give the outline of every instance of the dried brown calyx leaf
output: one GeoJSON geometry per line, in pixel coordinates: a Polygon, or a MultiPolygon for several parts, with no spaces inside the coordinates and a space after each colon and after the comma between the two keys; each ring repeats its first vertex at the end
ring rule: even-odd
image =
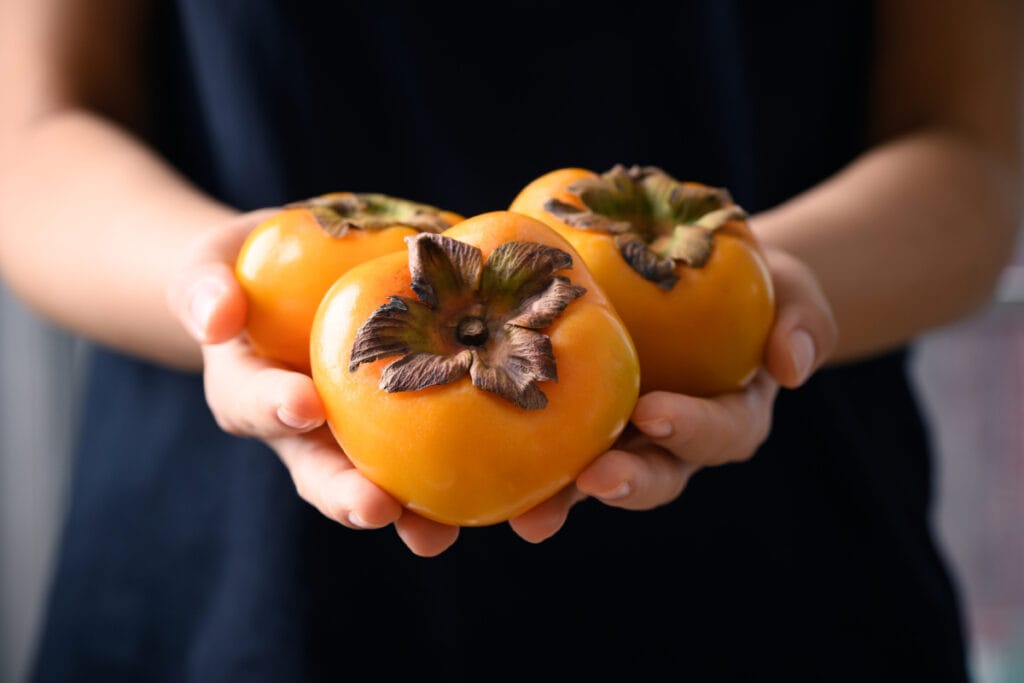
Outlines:
{"type": "Polygon", "coordinates": [[[381,371],[380,388],[388,392],[411,391],[456,380],[468,374],[476,387],[498,395],[524,409],[542,409],[548,399],[536,383],[557,380],[557,369],[550,339],[539,331],[551,325],[570,303],[587,291],[557,272],[572,268],[572,256],[557,248],[533,242],[508,242],[493,250],[485,264],[479,248],[443,235],[424,233],[408,238],[411,287],[418,298],[392,296],[367,319],[356,335],[348,371],[355,372],[361,364],[399,355],[381,371]]]}
{"type": "Polygon", "coordinates": [[[583,208],[555,199],[548,200],[543,208],[569,225],[580,229],[605,232],[613,235],[622,256],[637,273],[667,291],[672,289],[677,281],[676,263],[700,269],[709,259],[714,245],[713,233],[729,220],[746,220],[747,213],[733,202],[727,190],[696,183],[685,183],[675,180],[659,168],[617,165],[609,171],[595,178],[583,179],[566,188],[581,200],[583,208]]]}
{"type": "Polygon", "coordinates": [[[440,233],[451,226],[441,210],[432,206],[377,193],[336,192],[322,195],[308,199],[287,204],[284,208],[306,208],[312,213],[322,229],[333,237],[343,237],[350,229],[377,230],[399,225],[412,228],[420,232],[440,233]]]}

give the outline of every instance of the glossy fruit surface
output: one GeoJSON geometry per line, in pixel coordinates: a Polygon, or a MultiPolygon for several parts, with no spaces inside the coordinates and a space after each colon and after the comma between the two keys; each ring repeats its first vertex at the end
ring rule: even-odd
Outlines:
{"type": "Polygon", "coordinates": [[[762,364],[764,348],[775,315],[774,288],[759,245],[748,226],[745,213],[724,190],[697,183],[677,181],[654,167],[616,167],[602,175],[583,168],[564,168],[542,175],[523,188],[509,209],[542,220],[565,237],[579,253],[624,320],[639,351],[643,391],[664,390],[709,397],[742,388],[762,364]]]}
{"type": "Polygon", "coordinates": [[[440,232],[462,218],[457,214],[383,195],[346,193],[329,194],[289,205],[265,220],[250,233],[236,260],[236,276],[248,298],[247,333],[256,354],[282,362],[298,371],[309,372],[309,334],[315,313],[322,297],[339,276],[355,265],[380,255],[405,249],[404,238],[425,231],[440,232]]]}
{"type": "Polygon", "coordinates": [[[575,479],[580,471],[613,443],[627,423],[639,391],[639,368],[635,349],[623,323],[569,244],[541,222],[503,210],[472,217],[439,235],[422,234],[410,239],[407,252],[390,254],[355,267],[339,279],[324,298],[315,320],[311,343],[312,375],[326,408],[331,431],[358,469],[409,508],[435,521],[462,526],[484,526],[504,521],[547,499],[575,479]]]}

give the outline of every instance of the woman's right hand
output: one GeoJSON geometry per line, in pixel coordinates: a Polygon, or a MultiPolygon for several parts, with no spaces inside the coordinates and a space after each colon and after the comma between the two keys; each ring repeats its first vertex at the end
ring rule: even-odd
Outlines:
{"type": "Polygon", "coordinates": [[[222,227],[204,233],[189,249],[186,259],[167,289],[168,301],[173,312],[202,349],[205,398],[219,426],[232,435],[263,440],[277,453],[289,472],[300,496],[329,518],[351,529],[374,529],[394,524],[399,536],[414,554],[435,557],[453,544],[460,529],[430,521],[402,507],[398,501],[361,475],[338,445],[325,423],[324,409],[310,377],[256,355],[245,338],[246,296],[234,275],[234,261],[249,231],[277,209],[265,209],[240,215],[222,227]]]}

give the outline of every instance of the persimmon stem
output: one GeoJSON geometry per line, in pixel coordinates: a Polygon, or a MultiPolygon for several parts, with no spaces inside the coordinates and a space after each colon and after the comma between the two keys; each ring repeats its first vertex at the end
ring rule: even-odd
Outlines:
{"type": "Polygon", "coordinates": [[[467,317],[460,321],[456,329],[456,337],[460,343],[469,346],[482,346],[488,339],[488,331],[486,323],[480,317],[467,317]]]}
{"type": "Polygon", "coordinates": [[[596,178],[587,178],[571,184],[567,189],[578,198],[584,208],[556,199],[549,199],[544,206],[545,210],[569,225],[582,230],[602,232],[612,235],[621,255],[638,274],[667,291],[672,289],[679,279],[676,269],[679,264],[695,268],[703,267],[712,253],[714,232],[729,220],[746,220],[746,213],[732,199],[727,189],[677,181],[658,168],[618,165],[596,178]]]}
{"type": "Polygon", "coordinates": [[[398,225],[409,227],[421,232],[439,233],[451,226],[441,210],[436,207],[378,193],[334,192],[287,204],[284,208],[304,208],[310,211],[322,229],[333,237],[342,237],[350,230],[377,230],[398,225]]]}
{"type": "Polygon", "coordinates": [[[399,355],[381,371],[379,387],[387,392],[412,391],[457,380],[469,374],[474,386],[497,395],[525,410],[544,409],[548,399],[536,383],[557,380],[557,368],[550,338],[538,331],[551,325],[564,309],[587,291],[556,272],[572,267],[572,256],[557,248],[533,242],[508,242],[497,247],[485,261],[479,248],[443,235],[423,233],[408,238],[411,287],[418,299],[393,295],[368,318],[356,335],[348,368],[353,373],[364,363],[399,355]]]}

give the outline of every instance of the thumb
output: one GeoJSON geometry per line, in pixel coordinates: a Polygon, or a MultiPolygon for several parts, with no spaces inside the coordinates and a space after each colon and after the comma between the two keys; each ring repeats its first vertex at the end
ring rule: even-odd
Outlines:
{"type": "Polygon", "coordinates": [[[277,209],[270,207],[238,215],[223,226],[205,233],[192,245],[184,264],[167,286],[167,300],[171,310],[196,341],[202,344],[214,344],[226,341],[238,335],[244,327],[247,313],[247,298],[234,274],[234,262],[247,236],[258,223],[274,213],[277,209]]]}
{"type": "Polygon", "coordinates": [[[770,373],[783,387],[794,388],[801,385],[831,356],[838,339],[838,331],[833,311],[813,271],[800,260],[780,250],[768,250],[766,258],[776,292],[777,310],[776,321],[769,337],[765,357],[765,364],[770,373]]]}
{"type": "Polygon", "coordinates": [[[230,266],[222,261],[194,264],[179,272],[173,279],[168,289],[168,302],[172,311],[197,342],[201,344],[214,344],[226,341],[238,335],[244,327],[247,313],[247,299],[230,266]]]}

